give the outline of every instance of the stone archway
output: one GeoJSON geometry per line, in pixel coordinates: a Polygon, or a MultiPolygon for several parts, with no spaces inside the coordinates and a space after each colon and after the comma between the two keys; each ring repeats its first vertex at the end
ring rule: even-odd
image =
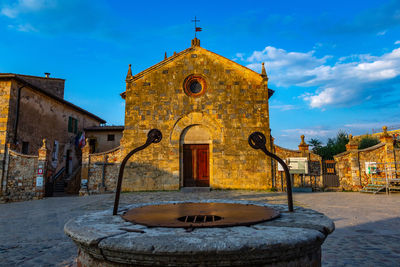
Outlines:
{"type": "Polygon", "coordinates": [[[208,129],[204,125],[191,125],[184,129],[182,132],[180,140],[180,158],[181,180],[180,184],[184,187],[210,187],[210,180],[211,158],[210,149],[212,152],[212,139],[208,129]]]}
{"type": "Polygon", "coordinates": [[[212,143],[218,143],[218,144],[223,142],[223,129],[218,121],[206,113],[200,112],[192,112],[183,116],[177,120],[171,132],[170,137],[170,143],[173,145],[179,145],[180,139],[182,134],[184,130],[190,126],[197,125],[202,125],[207,128],[212,139],[212,143]]]}
{"type": "Polygon", "coordinates": [[[177,120],[172,129],[170,136],[170,143],[176,150],[179,154],[179,175],[180,187],[183,187],[183,180],[184,175],[183,164],[183,148],[184,142],[194,141],[199,143],[203,142],[207,142],[203,144],[208,144],[209,170],[209,181],[211,186],[213,183],[213,147],[215,144],[219,144],[223,143],[223,129],[218,121],[210,115],[206,113],[202,112],[192,112],[183,116],[177,120]],[[208,137],[200,139],[196,139],[196,135],[199,135],[198,131],[199,127],[205,129],[208,133],[208,137]],[[198,127],[191,128],[195,126],[199,126],[198,127]]]}

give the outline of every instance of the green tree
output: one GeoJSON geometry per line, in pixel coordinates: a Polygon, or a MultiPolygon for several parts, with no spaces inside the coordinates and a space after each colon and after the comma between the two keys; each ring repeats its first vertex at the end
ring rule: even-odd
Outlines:
{"type": "Polygon", "coordinates": [[[322,146],[322,142],[319,140],[315,138],[313,138],[308,142],[312,147],[312,151],[313,153],[318,154],[319,149],[320,150],[322,146]]]}
{"type": "Polygon", "coordinates": [[[320,140],[316,139],[310,139],[309,144],[313,146],[312,151],[317,154],[321,156],[324,159],[331,159],[333,156],[343,152],[346,151],[346,147],[345,147],[349,140],[347,135],[345,131],[340,130],[334,138],[328,138],[326,146],[322,146],[322,142],[320,140]]]}
{"type": "Polygon", "coordinates": [[[366,148],[371,147],[379,143],[380,142],[377,138],[370,135],[366,135],[361,139],[358,147],[359,149],[363,149],[366,148]]]}

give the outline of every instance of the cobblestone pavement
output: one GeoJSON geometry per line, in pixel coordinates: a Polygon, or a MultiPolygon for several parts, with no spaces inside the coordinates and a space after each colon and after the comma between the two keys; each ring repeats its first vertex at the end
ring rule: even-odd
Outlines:
{"type": "MultiPolygon", "coordinates": [[[[298,193],[294,196],[295,204],[317,210],[324,213],[335,221],[336,229],[334,233],[328,237],[323,246],[322,259],[324,266],[400,266],[400,194],[384,195],[369,195],[357,193],[333,193],[298,193]]],[[[63,232],[63,226],[69,219],[88,212],[113,208],[113,195],[108,194],[85,197],[57,197],[34,201],[0,204],[0,266],[73,266],[77,252],[77,248],[63,232]]],[[[216,191],[204,193],[156,192],[126,193],[121,195],[121,205],[138,202],[149,202],[163,200],[212,199],[235,199],[265,201],[271,203],[286,203],[286,195],[279,193],[267,193],[259,191],[216,191]]]]}

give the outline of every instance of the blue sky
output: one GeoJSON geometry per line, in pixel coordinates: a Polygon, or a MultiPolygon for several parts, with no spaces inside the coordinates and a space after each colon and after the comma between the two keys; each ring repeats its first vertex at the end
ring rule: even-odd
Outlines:
{"type": "Polygon", "coordinates": [[[395,126],[400,125],[400,0],[330,1],[175,1],[147,1],[32,0],[0,1],[0,72],[7,72],[43,76],[43,72],[51,72],[51,77],[66,78],[65,98],[107,120],[109,124],[124,124],[124,102],[118,95],[125,90],[125,79],[128,63],[132,64],[134,74],[162,60],[166,51],[169,55],[189,47],[193,34],[192,20],[195,15],[201,20],[199,25],[204,30],[198,34],[203,47],[260,72],[261,62],[265,62],[269,79],[269,86],[276,91],[270,102],[270,124],[277,144],[290,148],[296,148],[301,134],[306,134],[306,139],[318,138],[324,141],[329,137],[333,137],[341,129],[354,135],[366,133],[384,125],[395,126]]]}

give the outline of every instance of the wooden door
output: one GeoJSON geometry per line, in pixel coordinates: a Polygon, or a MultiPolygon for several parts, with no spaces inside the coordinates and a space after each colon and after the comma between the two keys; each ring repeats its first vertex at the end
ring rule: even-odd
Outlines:
{"type": "Polygon", "coordinates": [[[183,186],[187,187],[191,187],[195,186],[200,187],[209,187],[209,144],[203,144],[201,145],[183,145],[183,172],[184,176],[183,181],[183,186]]]}

